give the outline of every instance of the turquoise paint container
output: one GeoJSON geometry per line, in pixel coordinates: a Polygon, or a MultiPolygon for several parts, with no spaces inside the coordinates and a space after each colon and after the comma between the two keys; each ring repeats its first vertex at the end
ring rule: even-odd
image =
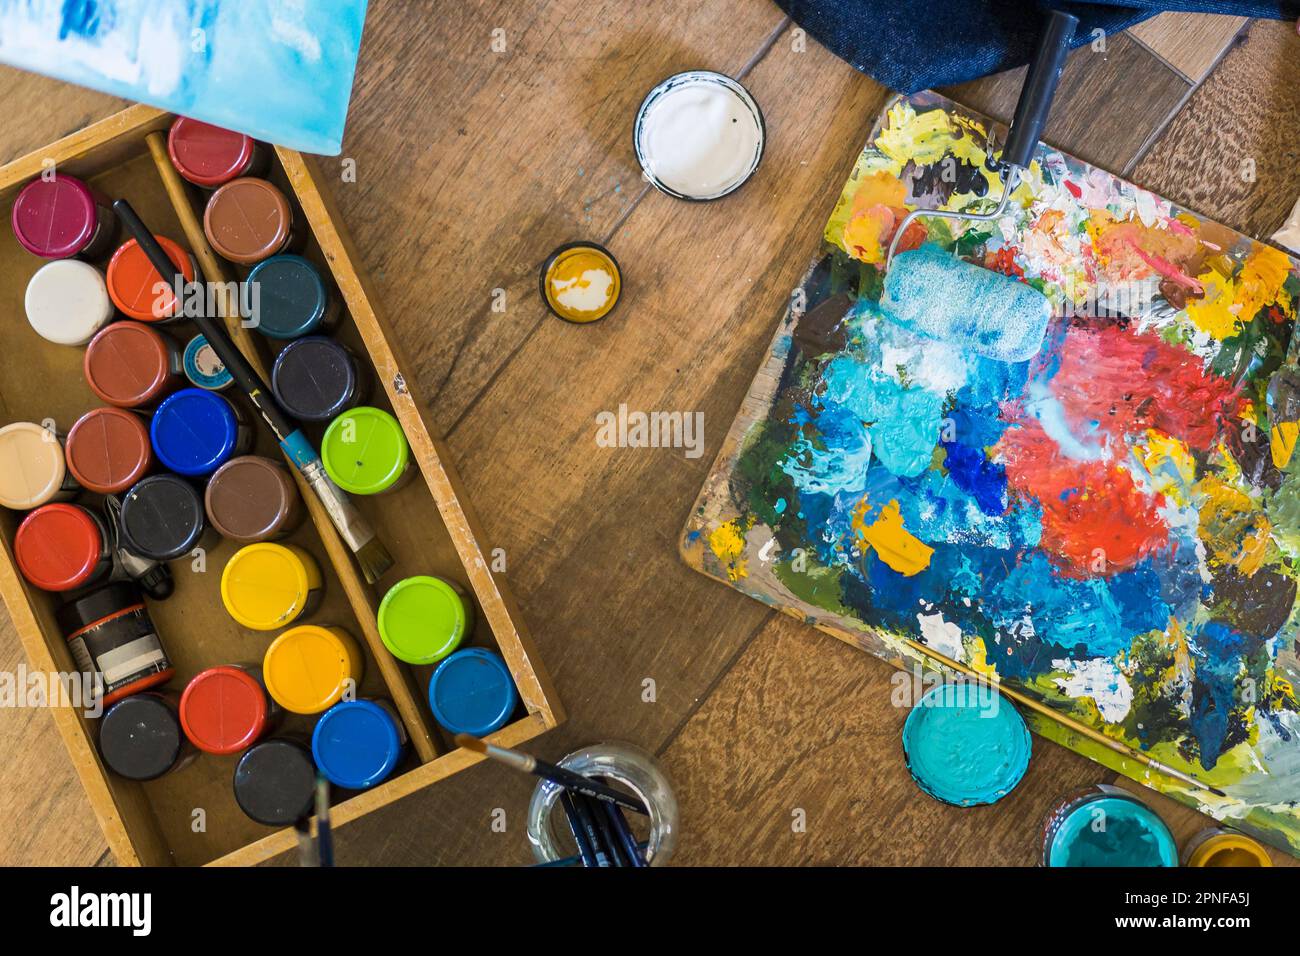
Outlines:
{"type": "Polygon", "coordinates": [[[1172,867],[1178,865],[1178,847],[1169,829],[1157,814],[1136,797],[1117,787],[1099,784],[1063,799],[1048,814],[1043,827],[1042,865],[1054,867],[1172,867]]]}
{"type": "Polygon", "coordinates": [[[929,689],[917,702],[909,714],[903,729],[903,747],[908,768],[919,787],[932,797],[948,804],[965,807],[992,804],[1010,792],[1019,782],[1027,768],[1031,750],[1031,740],[1027,726],[1014,705],[989,685],[977,683],[945,683],[929,689]]]}

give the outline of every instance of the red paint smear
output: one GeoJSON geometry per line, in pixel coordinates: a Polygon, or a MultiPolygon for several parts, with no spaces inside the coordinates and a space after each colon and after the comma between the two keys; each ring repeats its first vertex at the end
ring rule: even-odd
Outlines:
{"type": "Polygon", "coordinates": [[[1064,180],[1064,185],[1066,188],[1076,199],[1081,198],[1082,194],[1081,188],[1076,184],[1068,180],[1064,180]]]}

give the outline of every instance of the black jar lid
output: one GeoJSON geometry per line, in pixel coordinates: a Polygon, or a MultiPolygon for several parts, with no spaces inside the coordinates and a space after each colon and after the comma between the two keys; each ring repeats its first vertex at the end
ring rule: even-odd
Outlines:
{"type": "Polygon", "coordinates": [[[236,765],[233,784],[235,798],[243,812],[254,821],[269,826],[288,826],[309,814],[313,808],[315,793],[316,769],[309,749],[297,741],[285,738],[273,738],[250,747],[236,765]]]}
{"type": "Polygon", "coordinates": [[[116,774],[130,780],[145,781],[156,779],[172,769],[180,758],[184,739],[176,711],[169,699],[157,694],[143,693],[127,697],[108,708],[101,719],[99,729],[99,750],[106,766],[116,774]]]}
{"type": "Polygon", "coordinates": [[[191,483],[176,475],[162,474],[143,479],[132,487],[123,498],[121,516],[123,543],[138,555],[160,561],[172,560],[183,556],[196,546],[205,528],[205,514],[202,498],[191,483]]]}
{"type": "Polygon", "coordinates": [[[142,594],[138,587],[128,582],[115,582],[99,588],[69,602],[56,611],[56,621],[63,634],[67,636],[130,607],[144,603],[142,594]]]}
{"type": "Polygon", "coordinates": [[[346,347],[326,337],[314,336],[291,341],[277,356],[272,372],[272,390],[290,416],[303,421],[328,421],[357,404],[358,374],[355,359],[346,347]]]}

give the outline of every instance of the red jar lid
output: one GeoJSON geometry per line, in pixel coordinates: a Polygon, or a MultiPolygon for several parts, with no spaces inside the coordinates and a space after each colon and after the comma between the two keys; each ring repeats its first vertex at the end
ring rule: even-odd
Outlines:
{"type": "MultiPolygon", "coordinates": [[[[111,258],[106,271],[106,283],[110,297],[119,310],[131,318],[147,321],[157,321],[171,316],[175,309],[175,299],[171,289],[171,276],[167,277],[168,290],[159,295],[154,290],[160,278],[146,255],[133,238],[120,246],[111,258]]],[[[189,254],[176,243],[166,237],[154,236],[187,282],[194,281],[194,266],[189,254]]]]}
{"type": "Polygon", "coordinates": [[[66,258],[77,255],[92,239],[99,220],[94,194],[84,182],[72,176],[57,174],[48,179],[41,178],[29,183],[19,194],[12,207],[11,220],[14,233],[20,244],[33,254],[50,259],[66,258]]]}
{"type": "Polygon", "coordinates": [[[144,476],[152,464],[152,452],[148,430],[140,416],[119,408],[107,407],[92,410],[80,418],[68,432],[65,447],[68,468],[80,484],[89,491],[105,494],[116,494],[127,490],[144,476]]]}
{"type": "Polygon", "coordinates": [[[191,680],[181,696],[180,717],[185,734],[199,749],[209,753],[226,755],[238,752],[252,745],[264,730],[268,716],[267,693],[252,675],[240,668],[231,666],[217,666],[201,672],[191,680]]]}
{"type": "Polygon", "coordinates": [[[101,400],[115,406],[128,407],[143,405],[157,398],[176,373],[173,363],[173,350],[162,335],[148,326],[137,322],[119,321],[110,324],[97,333],[88,345],[83,362],[84,374],[91,389],[101,400]]]}
{"type": "Polygon", "coordinates": [[[46,591],[68,591],[87,583],[94,575],[104,552],[104,542],[99,526],[89,512],[75,505],[60,503],[43,506],[31,512],[20,525],[14,539],[15,559],[24,577],[35,586],[46,591]]]}
{"type": "Polygon", "coordinates": [[[216,187],[243,174],[254,156],[255,143],[253,139],[243,134],[184,117],[178,117],[171,126],[168,137],[168,150],[172,163],[183,178],[199,186],[216,187]]]}

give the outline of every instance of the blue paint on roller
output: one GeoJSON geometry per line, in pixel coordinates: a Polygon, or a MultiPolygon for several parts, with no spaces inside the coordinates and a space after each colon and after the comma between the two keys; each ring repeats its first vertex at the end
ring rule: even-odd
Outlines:
{"type": "Polygon", "coordinates": [[[1002,362],[1021,362],[1033,357],[1040,349],[1052,311],[1049,300],[1037,289],[1002,274],[969,263],[931,243],[896,255],[886,276],[880,306],[889,319],[916,333],[1002,362]]]}

